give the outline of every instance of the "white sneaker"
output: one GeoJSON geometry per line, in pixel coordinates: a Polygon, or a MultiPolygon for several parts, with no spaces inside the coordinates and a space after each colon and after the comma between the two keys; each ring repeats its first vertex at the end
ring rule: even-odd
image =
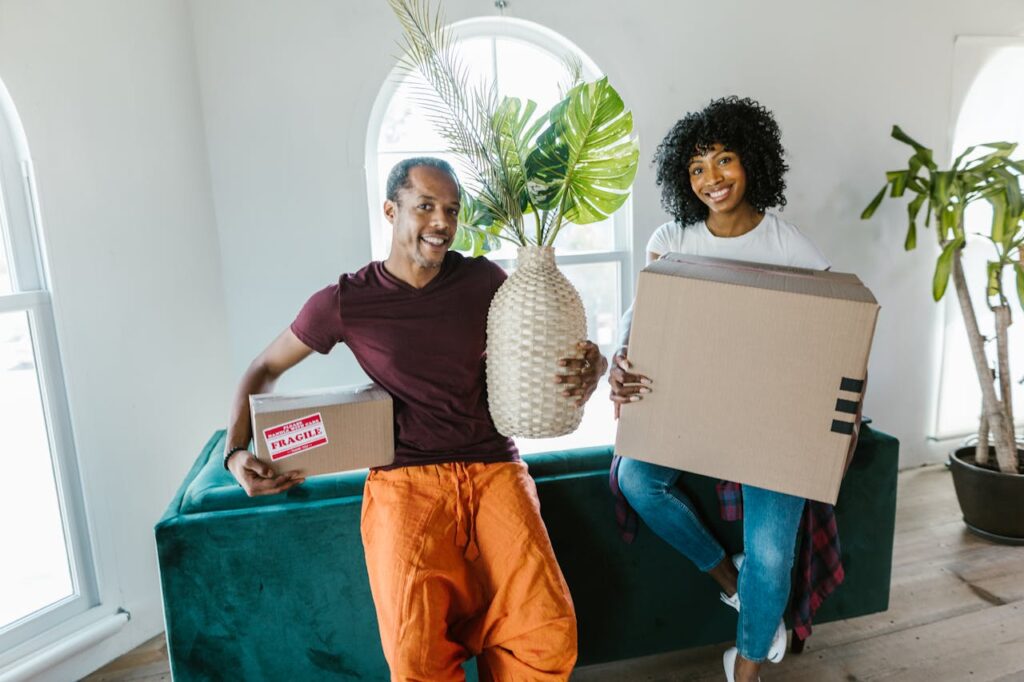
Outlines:
{"type": "MultiPolygon", "coordinates": [[[[723,592],[720,592],[720,598],[722,602],[732,607],[738,612],[739,610],[739,596],[738,591],[730,597],[723,592]]],[[[739,553],[732,556],[731,559],[738,572],[740,570],[745,558],[744,553],[739,553]]]]}
{"type": "MultiPolygon", "coordinates": [[[[725,671],[727,682],[735,682],[735,664],[738,653],[737,647],[731,647],[724,652],[723,657],[723,666],[725,671]]],[[[758,682],[760,682],[760,677],[758,677],[758,682]]]]}
{"type": "MultiPolygon", "coordinates": [[[[767,655],[767,660],[773,663],[779,663],[784,658],[787,647],[787,631],[785,625],[784,619],[780,619],[771,646],[767,655]]],[[[740,601],[738,591],[734,595],[728,596],[724,592],[720,592],[720,598],[722,602],[730,606],[739,612],[740,608],[740,601]]],[[[737,570],[741,570],[745,557],[744,553],[740,553],[732,556],[732,561],[737,570]]]]}

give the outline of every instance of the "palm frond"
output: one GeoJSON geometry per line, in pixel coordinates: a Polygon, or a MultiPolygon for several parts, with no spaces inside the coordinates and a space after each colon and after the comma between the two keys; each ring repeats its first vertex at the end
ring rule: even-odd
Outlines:
{"type": "Polygon", "coordinates": [[[632,134],[632,116],[605,77],[589,84],[582,81],[582,60],[568,53],[563,61],[568,78],[561,101],[550,111],[536,116],[536,103],[509,97],[500,98],[494,83],[470,83],[469,71],[456,50],[456,37],[445,24],[441,11],[431,12],[429,0],[387,0],[403,28],[400,70],[407,77],[413,101],[469,172],[464,180],[491,222],[482,230],[463,229],[459,243],[477,250],[486,248],[485,235],[500,236],[521,245],[553,243],[563,222],[582,224],[600,221],[619,208],[626,199],[638,165],[638,146],[632,134]],[[524,215],[531,213],[536,224],[536,238],[528,237],[523,226],[524,215]]]}
{"type": "Polygon", "coordinates": [[[565,82],[559,84],[559,97],[564,99],[568,92],[583,82],[583,66],[582,61],[576,53],[568,52],[562,57],[562,62],[567,74],[565,82]]]}
{"type": "Polygon", "coordinates": [[[414,100],[422,109],[427,119],[448,144],[451,152],[463,161],[471,173],[468,183],[497,222],[506,227],[518,238],[525,238],[522,228],[522,208],[514,173],[510,172],[502,158],[493,125],[498,105],[497,89],[484,83],[471,84],[468,69],[459,57],[453,32],[446,26],[441,10],[431,13],[428,0],[388,0],[404,31],[401,46],[403,53],[398,66],[412,81],[410,89],[414,100]]]}

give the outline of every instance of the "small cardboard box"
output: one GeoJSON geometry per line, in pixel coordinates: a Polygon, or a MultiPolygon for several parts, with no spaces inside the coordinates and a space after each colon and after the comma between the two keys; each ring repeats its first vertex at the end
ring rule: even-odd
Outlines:
{"type": "Polygon", "coordinates": [[[387,392],[375,384],[341,387],[297,393],[250,395],[250,404],[256,457],[271,464],[279,474],[299,469],[308,476],[389,465],[394,462],[394,429],[392,400],[387,392]]]}
{"type": "Polygon", "coordinates": [[[623,405],[617,433],[616,453],[628,457],[830,503],[837,498],[858,406],[861,400],[870,349],[879,307],[874,297],[855,275],[675,254],[669,254],[645,268],[639,276],[628,354],[636,372],[652,378],[652,392],[636,403],[623,405]]]}

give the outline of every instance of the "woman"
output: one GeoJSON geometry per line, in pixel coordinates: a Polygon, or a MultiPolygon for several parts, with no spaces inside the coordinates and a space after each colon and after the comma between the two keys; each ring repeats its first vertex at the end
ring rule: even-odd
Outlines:
{"type": "MultiPolygon", "coordinates": [[[[785,205],[785,164],[779,129],[770,112],[753,100],[731,97],[715,100],[702,110],[688,114],[674,125],[656,150],[657,183],[662,189],[662,205],[676,219],[659,227],[647,245],[649,262],[668,252],[717,257],[804,268],[829,269],[829,262],[797,228],[767,210],[785,205]]],[[[692,503],[676,485],[681,472],[665,467],[625,458],[618,465],[618,485],[627,501],[653,531],[686,556],[720,584],[722,601],[738,610],[737,644],[722,657],[728,681],[756,680],[764,660],[781,661],[786,649],[786,631],[782,616],[788,601],[796,539],[806,499],[743,485],[745,555],[730,557],[702,523],[692,503]]],[[[631,370],[624,344],[614,357],[610,380],[615,408],[640,400],[654,388],[651,379],[631,370]]]]}

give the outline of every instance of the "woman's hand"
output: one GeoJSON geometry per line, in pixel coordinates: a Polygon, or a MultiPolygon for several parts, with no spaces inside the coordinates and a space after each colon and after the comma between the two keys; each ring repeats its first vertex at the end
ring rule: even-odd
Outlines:
{"type": "Polygon", "coordinates": [[[597,345],[588,340],[579,343],[578,346],[583,353],[583,358],[564,358],[559,361],[559,366],[565,368],[566,373],[555,375],[554,382],[563,385],[562,395],[568,398],[573,399],[577,407],[582,406],[589,398],[596,388],[599,379],[607,369],[608,365],[607,361],[601,354],[597,345]]]}
{"type": "Polygon", "coordinates": [[[627,349],[624,345],[613,357],[612,366],[608,381],[611,387],[611,399],[614,404],[614,418],[619,419],[622,404],[640,401],[644,395],[651,392],[652,380],[644,375],[633,373],[633,367],[627,357],[627,349]]]}

